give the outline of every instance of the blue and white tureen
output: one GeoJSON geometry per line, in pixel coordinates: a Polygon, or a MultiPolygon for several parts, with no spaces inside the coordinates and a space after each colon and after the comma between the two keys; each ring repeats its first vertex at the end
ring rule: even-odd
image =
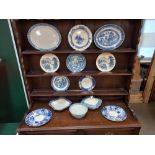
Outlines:
{"type": "Polygon", "coordinates": [[[61,37],[60,33],[57,28],[49,24],[45,23],[38,23],[40,24],[36,24],[31,27],[30,28],[27,35],[28,40],[31,45],[36,49],[42,51],[51,51],[55,49],[60,45],[61,41],[61,37]]]}
{"type": "Polygon", "coordinates": [[[70,71],[75,73],[76,72],[81,72],[86,66],[86,59],[84,55],[80,54],[71,54],[67,57],[66,61],[66,65],[67,67],[70,71]]]}
{"type": "Polygon", "coordinates": [[[70,81],[69,80],[66,76],[54,76],[51,81],[51,85],[54,90],[57,91],[66,91],[70,85],[70,81]]]}
{"type": "Polygon", "coordinates": [[[109,24],[105,25],[101,27],[95,32],[94,37],[94,42],[97,47],[103,50],[112,50],[118,48],[123,42],[125,38],[125,34],[123,30],[120,26],[112,24],[109,24]]]}
{"type": "Polygon", "coordinates": [[[52,117],[52,113],[51,111],[47,109],[41,108],[42,109],[37,109],[31,112],[26,116],[25,121],[25,122],[28,126],[37,127],[41,126],[47,123],[52,117]]]}
{"type": "Polygon", "coordinates": [[[123,121],[127,118],[127,114],[124,109],[118,106],[114,105],[106,105],[108,106],[104,106],[101,111],[102,115],[107,119],[113,121],[119,121],[117,122],[122,121],[123,121]]]}
{"type": "Polygon", "coordinates": [[[83,25],[77,25],[73,27],[72,28],[69,32],[68,37],[68,41],[71,47],[76,50],[78,51],[82,51],[86,49],[91,45],[92,41],[92,34],[90,30],[87,26],[83,25]]]}

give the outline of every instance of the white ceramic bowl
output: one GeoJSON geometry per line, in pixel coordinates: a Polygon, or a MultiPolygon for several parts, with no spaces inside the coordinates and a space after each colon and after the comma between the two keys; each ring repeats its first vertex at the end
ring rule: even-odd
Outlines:
{"type": "Polygon", "coordinates": [[[88,108],[84,105],[80,103],[76,103],[72,104],[69,108],[69,110],[72,116],[78,119],[83,118],[86,114],[88,112],[88,108]]]}

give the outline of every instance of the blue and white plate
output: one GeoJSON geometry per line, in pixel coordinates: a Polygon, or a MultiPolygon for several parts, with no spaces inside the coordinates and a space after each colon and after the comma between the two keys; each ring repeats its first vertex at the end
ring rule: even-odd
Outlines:
{"type": "Polygon", "coordinates": [[[70,71],[75,73],[76,72],[81,72],[86,66],[86,59],[84,55],[80,54],[71,54],[67,57],[66,61],[66,65],[67,67],[70,71]]]}
{"type": "Polygon", "coordinates": [[[84,90],[85,91],[91,91],[93,88],[94,90],[94,88],[96,84],[96,83],[95,79],[91,76],[82,76],[81,78],[80,76],[79,85],[80,89],[84,90]]]}
{"type": "Polygon", "coordinates": [[[92,34],[90,30],[87,26],[83,25],[77,25],[73,27],[72,28],[69,32],[68,37],[68,41],[71,47],[76,50],[78,51],[82,51],[86,49],[91,45],[92,41],[92,34]]]}
{"type": "Polygon", "coordinates": [[[65,76],[56,76],[52,78],[51,83],[52,88],[56,91],[66,91],[70,85],[70,83],[69,79],[65,76]]]}
{"type": "Polygon", "coordinates": [[[99,70],[103,72],[108,72],[114,69],[114,68],[116,64],[116,60],[113,54],[109,53],[103,53],[99,55],[96,60],[96,65],[99,70]]]}
{"type": "Polygon", "coordinates": [[[49,106],[53,108],[53,110],[60,111],[61,111],[67,108],[71,105],[72,102],[69,100],[63,97],[59,97],[61,98],[54,99],[49,102],[49,106]]]}
{"type": "Polygon", "coordinates": [[[105,25],[99,28],[95,33],[94,38],[94,42],[97,47],[103,50],[112,50],[118,48],[123,42],[125,38],[125,34],[123,30],[120,26],[112,24],[109,24],[105,25]]]}
{"type": "Polygon", "coordinates": [[[52,117],[52,113],[51,111],[47,109],[41,108],[42,109],[38,109],[31,112],[26,116],[25,121],[25,122],[28,126],[37,127],[41,126],[47,123],[52,117]]]}
{"type": "Polygon", "coordinates": [[[88,108],[93,110],[99,108],[101,106],[102,102],[103,101],[99,98],[93,97],[95,96],[89,96],[91,97],[87,97],[82,100],[81,103],[88,107],[88,108]]]}
{"type": "Polygon", "coordinates": [[[43,71],[49,73],[55,72],[59,69],[60,63],[60,62],[57,56],[53,54],[45,54],[41,57],[40,62],[40,66],[43,71]]]}
{"type": "Polygon", "coordinates": [[[31,27],[30,28],[27,35],[28,40],[31,45],[36,49],[42,51],[51,51],[57,48],[61,42],[61,37],[60,33],[57,28],[49,24],[43,23],[38,23],[40,24],[36,24],[31,27]]]}
{"type": "Polygon", "coordinates": [[[117,122],[122,121],[123,121],[127,118],[127,114],[124,109],[118,106],[114,105],[108,105],[104,107],[103,107],[101,111],[103,116],[107,119],[113,121],[119,121],[117,122]]]}

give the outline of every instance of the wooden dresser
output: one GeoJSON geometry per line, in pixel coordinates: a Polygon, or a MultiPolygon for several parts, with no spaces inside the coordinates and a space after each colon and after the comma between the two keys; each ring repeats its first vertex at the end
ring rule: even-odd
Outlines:
{"type": "Polygon", "coordinates": [[[131,81],[133,74],[133,69],[134,59],[137,53],[137,45],[138,45],[142,20],[87,20],[81,19],[83,20],[13,20],[11,21],[20,61],[28,97],[29,101],[30,107],[17,130],[18,134],[89,134],[134,134],[138,134],[141,126],[134,113],[128,105],[128,99],[131,81]],[[100,27],[106,24],[115,24],[121,26],[125,33],[125,39],[122,45],[115,50],[109,51],[103,51],[97,48],[93,42],[87,50],[80,52],[73,50],[68,43],[68,33],[73,26],[78,24],[82,24],[88,26],[93,35],[99,27],[100,27]],[[30,27],[37,23],[48,23],[57,27],[60,32],[62,37],[62,41],[59,47],[51,53],[55,54],[60,59],[60,67],[58,71],[54,73],[44,73],[41,69],[39,63],[41,56],[46,53],[50,53],[51,52],[40,52],[34,49],[29,43],[27,39],[27,33],[30,27]],[[72,117],[67,109],[61,112],[57,112],[51,109],[48,105],[48,103],[51,99],[62,96],[67,98],[74,102],[80,102],[85,97],[91,95],[99,97],[103,100],[101,108],[96,110],[89,110],[88,114],[83,118],[79,120],[72,117]],[[28,113],[37,108],[46,108],[52,110],[53,114],[53,119],[45,125],[37,128],[27,126],[24,119],[28,113]],[[110,104],[115,104],[124,108],[127,113],[127,119],[122,122],[113,122],[106,119],[101,115],[101,109],[103,106],[110,104]],[[86,68],[81,72],[72,74],[66,67],[66,57],[72,53],[82,53],[86,57],[87,63],[86,68]],[[110,52],[116,57],[116,66],[111,72],[105,73],[98,70],[96,66],[96,57],[103,52],[110,52]],[[56,75],[64,75],[68,77],[70,81],[70,86],[68,91],[62,92],[55,92],[51,87],[51,78],[56,75]],[[90,75],[94,77],[96,81],[96,86],[92,92],[82,92],[78,86],[79,78],[84,75],[90,75]]]}

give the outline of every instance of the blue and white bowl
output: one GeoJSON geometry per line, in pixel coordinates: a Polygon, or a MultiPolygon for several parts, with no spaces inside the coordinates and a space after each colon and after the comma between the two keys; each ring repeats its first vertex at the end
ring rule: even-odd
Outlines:
{"type": "Polygon", "coordinates": [[[76,50],[78,51],[82,51],[86,49],[91,45],[92,41],[92,34],[90,30],[87,26],[83,25],[77,25],[73,27],[72,27],[70,31],[69,32],[68,37],[68,41],[71,47],[76,50]]]}
{"type": "Polygon", "coordinates": [[[27,35],[28,40],[31,45],[32,46],[36,49],[42,51],[52,51],[54,50],[60,45],[61,41],[61,35],[57,28],[52,25],[45,23],[38,23],[40,24],[36,24],[30,27],[30,28],[27,35]]]}
{"type": "Polygon", "coordinates": [[[109,120],[118,122],[123,121],[127,118],[127,114],[124,109],[118,106],[114,105],[106,105],[108,106],[104,106],[101,111],[102,115],[107,119],[109,120]]]}
{"type": "Polygon", "coordinates": [[[67,57],[66,61],[66,65],[69,70],[74,73],[79,72],[81,72],[86,66],[86,59],[84,55],[80,54],[71,54],[67,57]]]}
{"type": "Polygon", "coordinates": [[[54,90],[57,91],[66,91],[70,85],[70,81],[69,80],[66,76],[54,76],[51,81],[51,85],[54,90]]]}
{"type": "Polygon", "coordinates": [[[96,84],[96,83],[95,79],[91,76],[82,76],[81,78],[80,76],[79,85],[80,89],[84,91],[89,91],[93,90],[96,84]]]}
{"type": "Polygon", "coordinates": [[[47,123],[52,117],[52,113],[51,111],[47,109],[41,108],[42,109],[37,109],[31,112],[26,116],[25,121],[25,122],[28,126],[37,127],[41,126],[47,123]]]}
{"type": "Polygon", "coordinates": [[[99,98],[93,97],[95,96],[89,96],[91,97],[87,97],[82,100],[81,103],[86,106],[90,109],[92,110],[97,109],[101,106],[102,102],[103,101],[99,98]]]}
{"type": "Polygon", "coordinates": [[[94,37],[94,42],[97,47],[103,50],[113,50],[119,47],[123,42],[125,38],[125,34],[123,30],[120,26],[112,24],[109,24],[105,25],[101,27],[95,32],[94,37]]]}

